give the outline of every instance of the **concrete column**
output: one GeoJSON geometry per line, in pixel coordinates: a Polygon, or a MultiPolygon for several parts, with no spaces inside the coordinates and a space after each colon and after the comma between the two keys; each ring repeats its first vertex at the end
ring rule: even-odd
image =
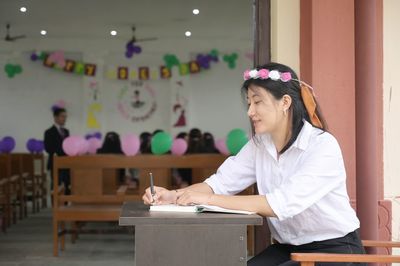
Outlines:
{"type": "Polygon", "coordinates": [[[382,76],[382,62],[379,60],[381,52],[380,50],[382,39],[380,38],[382,30],[377,27],[382,24],[378,21],[379,16],[377,3],[381,1],[371,0],[355,0],[355,60],[356,64],[355,73],[356,95],[356,171],[357,175],[356,184],[357,214],[361,221],[361,238],[375,240],[379,239],[378,220],[378,206],[380,182],[382,171],[383,162],[382,151],[382,110],[383,90],[382,85],[378,81],[382,76]]]}

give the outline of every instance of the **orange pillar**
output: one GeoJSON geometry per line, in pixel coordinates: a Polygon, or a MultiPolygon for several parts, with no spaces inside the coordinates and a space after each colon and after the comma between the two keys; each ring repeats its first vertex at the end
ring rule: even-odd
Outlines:
{"type": "Polygon", "coordinates": [[[356,166],[357,176],[357,213],[362,223],[361,228],[361,237],[364,239],[370,239],[375,240],[379,239],[378,202],[382,193],[382,186],[379,181],[382,179],[383,159],[382,150],[383,144],[383,118],[382,103],[383,99],[382,72],[382,30],[381,26],[382,2],[374,0],[355,0],[355,35],[356,87],[356,110],[357,162],[356,166]]]}
{"type": "Polygon", "coordinates": [[[355,155],[355,78],[354,43],[354,2],[347,0],[301,0],[300,5],[300,73],[301,79],[312,85],[328,125],[328,129],[338,140],[343,153],[347,174],[347,185],[350,198],[354,200],[356,195],[355,178],[356,174],[355,169],[356,162],[355,155]]]}

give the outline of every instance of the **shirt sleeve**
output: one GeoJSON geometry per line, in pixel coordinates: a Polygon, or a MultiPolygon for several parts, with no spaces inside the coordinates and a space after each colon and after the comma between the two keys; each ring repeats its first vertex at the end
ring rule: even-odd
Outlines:
{"type": "Polygon", "coordinates": [[[301,160],[299,169],[291,176],[287,179],[276,189],[266,195],[266,199],[279,220],[284,220],[292,217],[302,212],[317,202],[340,185],[345,185],[346,175],[341,151],[339,145],[334,137],[328,133],[324,133],[318,136],[319,140],[314,143],[310,148],[306,150],[304,156],[301,160]]]}
{"type": "Polygon", "coordinates": [[[206,183],[212,188],[215,194],[219,194],[230,195],[237,194],[256,182],[255,167],[255,154],[256,150],[254,142],[251,139],[240,151],[236,156],[232,156],[226,159],[223,163],[218,169],[217,172],[204,181],[206,183]]]}

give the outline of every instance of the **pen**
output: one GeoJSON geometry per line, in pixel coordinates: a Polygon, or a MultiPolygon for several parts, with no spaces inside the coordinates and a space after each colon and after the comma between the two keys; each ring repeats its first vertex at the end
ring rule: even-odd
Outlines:
{"type": "Polygon", "coordinates": [[[149,173],[150,177],[150,187],[152,198],[152,202],[154,202],[154,198],[155,194],[154,185],[153,176],[151,172],[149,173]]]}

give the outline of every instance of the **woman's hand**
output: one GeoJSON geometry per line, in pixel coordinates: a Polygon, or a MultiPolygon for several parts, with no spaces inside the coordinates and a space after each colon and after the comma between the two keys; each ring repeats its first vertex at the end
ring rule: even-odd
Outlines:
{"type": "Polygon", "coordinates": [[[152,196],[150,187],[148,187],[145,191],[145,193],[142,198],[145,205],[151,205],[153,204],[156,205],[171,204],[175,204],[176,202],[177,196],[177,192],[168,190],[162,187],[160,187],[154,186],[155,195],[153,196],[152,196]]]}
{"type": "Polygon", "coordinates": [[[198,192],[189,190],[185,190],[183,191],[179,191],[177,195],[177,199],[176,203],[179,205],[185,205],[208,204],[210,203],[210,200],[213,194],[198,192]]]}

